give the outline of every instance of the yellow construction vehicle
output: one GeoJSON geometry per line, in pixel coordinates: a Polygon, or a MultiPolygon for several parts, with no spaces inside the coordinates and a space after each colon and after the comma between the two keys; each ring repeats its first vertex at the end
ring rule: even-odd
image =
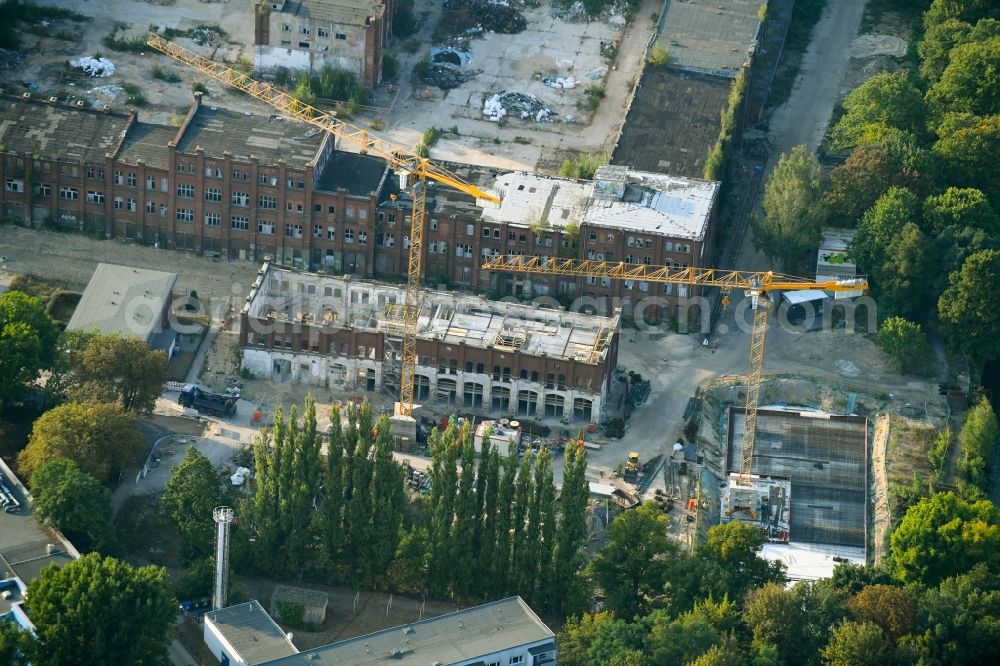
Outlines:
{"type": "Polygon", "coordinates": [[[416,330],[419,311],[420,282],[422,271],[422,241],[425,224],[427,180],[433,180],[475,197],[478,205],[500,204],[501,199],[495,193],[487,192],[463,180],[443,167],[416,155],[404,148],[374,136],[367,131],[338,119],[335,115],[299,101],[272,85],[258,81],[232,68],[207,59],[151,32],[147,37],[147,45],[225,84],[240,90],[290,117],[313,125],[350,144],[360,152],[384,158],[400,177],[402,189],[409,189],[412,194],[412,211],[405,304],[386,306],[386,321],[397,323],[402,339],[400,397],[395,414],[412,417],[416,360],[416,330]]]}
{"type": "Polygon", "coordinates": [[[862,278],[820,282],[769,272],[731,271],[708,268],[678,268],[640,264],[613,263],[589,260],[549,258],[522,256],[500,256],[481,264],[483,270],[551,275],[616,279],[719,288],[723,294],[723,304],[728,306],[728,294],[734,290],[743,290],[750,299],[754,315],[750,346],[750,355],[740,467],[737,482],[739,486],[751,486],[752,463],[769,303],[767,292],[815,289],[834,292],[867,291],[867,281],[862,278]]]}
{"type": "Polygon", "coordinates": [[[630,452],[628,455],[623,473],[623,481],[634,484],[638,477],[640,461],[638,452],[630,452]]]}

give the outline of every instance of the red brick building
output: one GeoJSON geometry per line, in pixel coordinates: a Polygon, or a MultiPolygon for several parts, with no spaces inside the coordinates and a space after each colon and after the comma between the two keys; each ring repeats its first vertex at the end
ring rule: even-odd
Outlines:
{"type": "MultiPolygon", "coordinates": [[[[64,228],[231,260],[266,261],[285,267],[366,277],[405,278],[409,246],[410,200],[383,159],[335,150],[333,138],[311,127],[273,114],[245,114],[205,104],[198,92],[179,128],[140,122],[137,115],[87,109],[39,99],[0,96],[0,209],[4,219],[24,225],[64,228]]],[[[719,183],[604,167],[592,182],[460,165],[448,165],[459,177],[502,195],[503,204],[480,207],[472,197],[432,183],[429,188],[423,278],[431,286],[479,289],[499,295],[550,296],[566,306],[582,296],[593,300],[576,304],[609,315],[617,308],[655,300],[651,316],[675,316],[693,294],[667,285],[480,273],[482,259],[499,255],[542,255],[682,266],[712,266],[719,183]]]]}

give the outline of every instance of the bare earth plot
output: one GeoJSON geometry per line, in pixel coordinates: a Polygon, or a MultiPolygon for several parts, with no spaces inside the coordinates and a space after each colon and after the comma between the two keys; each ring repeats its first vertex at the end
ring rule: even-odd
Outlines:
{"type": "Polygon", "coordinates": [[[627,124],[613,152],[613,163],[639,169],[701,179],[709,151],[718,139],[721,123],[721,110],[725,107],[732,83],[731,79],[664,69],[650,66],[646,68],[631,105],[627,124]]]}

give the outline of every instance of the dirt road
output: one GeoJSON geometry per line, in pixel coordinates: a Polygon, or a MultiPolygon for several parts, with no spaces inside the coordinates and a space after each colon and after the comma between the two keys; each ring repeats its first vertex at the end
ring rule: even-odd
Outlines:
{"type": "MultiPolygon", "coordinates": [[[[765,184],[780,156],[798,145],[806,145],[810,151],[815,151],[822,140],[835,105],[846,93],[843,84],[851,56],[850,46],[857,34],[867,0],[838,0],[828,3],[821,18],[814,27],[810,43],[801,61],[800,70],[791,94],[785,104],[775,110],[769,121],[768,138],[774,150],[765,166],[765,175],[761,182],[765,184]]],[[[749,229],[736,263],[743,270],[771,270],[773,262],[762,253],[755,250],[752,244],[752,233],[749,229]]],[[[758,215],[763,215],[760,196],[754,212],[758,215]]]]}
{"type": "Polygon", "coordinates": [[[821,142],[835,104],[846,92],[842,86],[851,56],[850,45],[857,34],[867,0],[838,0],[828,3],[823,15],[814,28],[809,46],[802,59],[799,74],[788,101],[775,111],[770,121],[770,137],[777,156],[798,145],[806,145],[810,151],[815,151],[821,142]]]}

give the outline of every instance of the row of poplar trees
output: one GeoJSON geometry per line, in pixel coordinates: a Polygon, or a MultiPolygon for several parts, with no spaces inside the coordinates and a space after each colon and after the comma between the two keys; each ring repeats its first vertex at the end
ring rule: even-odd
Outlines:
{"type": "Polygon", "coordinates": [[[369,405],[332,409],[326,457],[322,455],[323,435],[317,429],[315,403],[308,397],[301,424],[297,408],[293,407],[287,419],[279,410],[272,425],[254,443],[254,490],[239,512],[241,530],[256,566],[275,577],[298,575],[343,582],[356,588],[373,587],[423,593],[440,598],[453,596],[465,601],[488,600],[518,593],[539,611],[565,617],[585,607],[587,588],[581,572],[587,532],[587,502],[586,457],[582,449],[571,447],[566,453],[564,478],[560,496],[553,481],[552,454],[546,449],[520,457],[515,446],[506,457],[484,437],[483,449],[477,462],[471,424],[452,421],[443,431],[433,430],[429,442],[432,457],[430,495],[410,500],[405,485],[405,470],[393,459],[393,441],[386,416],[376,420],[369,405]]]}
{"type": "Polygon", "coordinates": [[[543,447],[535,457],[529,449],[521,458],[513,445],[505,457],[484,437],[477,468],[471,424],[467,422],[459,429],[453,420],[447,429],[430,437],[432,461],[429,529],[431,533],[427,587],[432,597],[451,593],[462,600],[493,599],[518,594],[537,610],[566,617],[584,607],[587,591],[584,578],[578,574],[583,564],[583,549],[587,534],[587,505],[589,489],[585,474],[587,460],[582,449],[572,446],[567,450],[562,492],[559,498],[553,481],[551,452],[543,447]]]}

